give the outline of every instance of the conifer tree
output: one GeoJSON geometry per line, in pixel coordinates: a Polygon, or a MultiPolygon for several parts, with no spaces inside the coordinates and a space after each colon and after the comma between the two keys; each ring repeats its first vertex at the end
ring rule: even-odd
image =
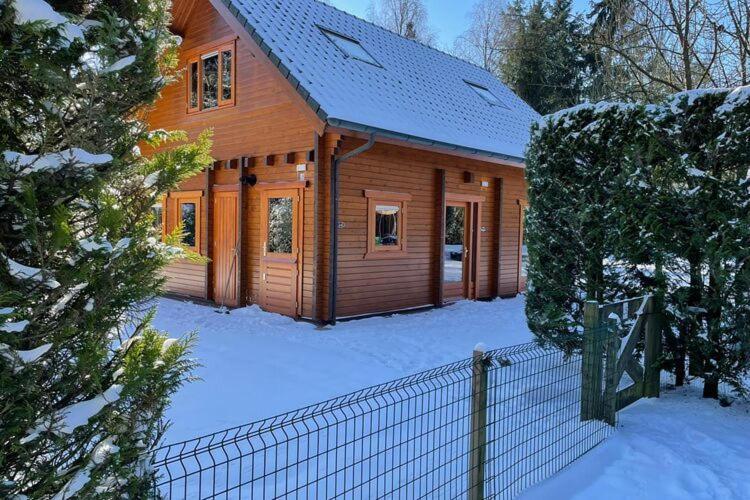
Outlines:
{"type": "Polygon", "coordinates": [[[530,259],[527,310],[530,328],[543,340],[573,350],[580,344],[583,301],[593,299],[601,302],[653,292],[665,314],[663,367],[674,370],[678,384],[685,382],[687,374],[704,379],[704,397],[718,398],[720,382],[726,383],[741,395],[749,392],[744,378],[750,369],[750,147],[750,86],[733,89],[710,89],[681,92],[650,105],[615,103],[584,104],[547,117],[535,126],[527,158],[530,208],[526,225],[530,259]]]}
{"type": "Polygon", "coordinates": [[[168,339],[151,326],[148,304],[160,290],[159,269],[170,259],[184,254],[179,246],[163,244],[151,210],[164,192],[210,163],[208,135],[188,144],[183,134],[147,130],[146,114],[161,88],[175,77],[177,39],[168,32],[169,0],[69,1],[7,0],[0,5],[0,327],[0,498],[24,495],[33,498],[142,498],[153,481],[147,453],[163,435],[162,417],[170,395],[187,379],[193,362],[187,358],[191,339],[168,339]],[[161,146],[160,152],[147,158],[140,154],[139,145],[161,146]]]}

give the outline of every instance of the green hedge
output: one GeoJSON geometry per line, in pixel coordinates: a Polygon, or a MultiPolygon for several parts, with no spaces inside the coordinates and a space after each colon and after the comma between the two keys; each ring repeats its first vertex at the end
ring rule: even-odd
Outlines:
{"type": "Polygon", "coordinates": [[[681,92],[660,103],[649,105],[614,103],[584,104],[543,118],[533,129],[527,164],[530,208],[527,214],[527,235],[530,261],[527,312],[530,327],[540,340],[575,350],[579,344],[584,302],[589,298],[603,302],[651,291],[664,303],[670,328],[665,343],[665,367],[675,370],[681,383],[686,356],[690,359],[690,372],[706,380],[706,395],[715,395],[718,382],[723,380],[742,392],[742,378],[750,365],[750,160],[750,87],[681,92]]]}

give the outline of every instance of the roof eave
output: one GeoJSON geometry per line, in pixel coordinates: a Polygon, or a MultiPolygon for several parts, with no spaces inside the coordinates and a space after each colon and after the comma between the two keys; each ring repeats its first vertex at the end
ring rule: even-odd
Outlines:
{"type": "Polygon", "coordinates": [[[419,137],[408,134],[383,129],[336,118],[328,117],[326,122],[331,126],[363,133],[368,134],[376,134],[377,136],[389,138],[426,147],[450,151],[454,151],[474,156],[490,158],[501,161],[520,166],[524,166],[526,159],[522,157],[491,151],[473,148],[419,137]]]}

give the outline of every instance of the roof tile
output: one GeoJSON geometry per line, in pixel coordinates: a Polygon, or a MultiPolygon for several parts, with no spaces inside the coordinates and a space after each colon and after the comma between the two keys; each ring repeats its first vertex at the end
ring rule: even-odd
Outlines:
{"type": "Polygon", "coordinates": [[[422,44],[402,37],[316,0],[227,0],[230,6],[237,9],[240,20],[247,19],[246,28],[276,64],[289,72],[286,76],[308,102],[321,108],[318,112],[332,123],[355,125],[411,137],[421,142],[433,142],[492,154],[523,158],[531,124],[540,116],[486,70],[422,44]],[[382,67],[348,57],[322,32],[321,28],[342,34],[357,41],[382,67]],[[490,104],[466,83],[478,84],[490,90],[506,107],[490,104]]]}

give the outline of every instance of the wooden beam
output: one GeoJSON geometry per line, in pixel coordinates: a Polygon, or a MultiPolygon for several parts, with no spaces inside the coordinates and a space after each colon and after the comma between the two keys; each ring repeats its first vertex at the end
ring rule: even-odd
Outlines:
{"type": "Polygon", "coordinates": [[[318,300],[322,290],[319,290],[318,275],[321,263],[318,261],[321,253],[319,247],[320,243],[319,212],[320,193],[319,182],[320,177],[319,172],[319,166],[316,160],[318,151],[320,146],[320,137],[317,133],[313,133],[314,149],[308,153],[308,161],[313,162],[313,255],[312,318],[315,322],[323,320],[318,314],[318,300]]]}
{"type": "MultiPolygon", "coordinates": [[[[412,149],[431,152],[480,161],[490,164],[500,165],[517,168],[525,168],[525,163],[514,161],[510,159],[503,159],[495,157],[478,154],[473,154],[461,151],[438,146],[430,146],[404,140],[382,136],[378,136],[378,143],[383,144],[388,144],[406,147],[412,149]]],[[[337,133],[343,136],[362,139],[366,139],[370,134],[363,133],[340,127],[328,127],[327,131],[331,133],[337,133]]]]}
{"type": "Polygon", "coordinates": [[[267,155],[265,159],[265,165],[268,166],[274,166],[275,164],[275,155],[267,155]]]}
{"type": "Polygon", "coordinates": [[[292,165],[296,163],[296,153],[292,152],[285,154],[285,163],[288,165],[292,165]]]}
{"type": "Polygon", "coordinates": [[[206,236],[204,240],[206,242],[205,255],[209,260],[206,264],[205,297],[206,300],[213,300],[213,266],[212,262],[213,232],[213,226],[212,215],[213,211],[212,196],[212,189],[214,181],[214,169],[207,168],[205,178],[205,210],[203,210],[206,218],[206,236]]]}
{"type": "Polygon", "coordinates": [[[243,209],[245,193],[245,187],[242,182],[244,169],[241,166],[238,170],[238,179],[237,184],[238,188],[237,201],[237,256],[236,260],[237,268],[236,273],[237,277],[236,282],[236,288],[237,305],[243,308],[246,304],[246,297],[244,293],[245,267],[243,245],[243,223],[245,219],[243,216],[243,209]]]}
{"type": "Polygon", "coordinates": [[[438,193],[437,214],[437,225],[438,229],[437,248],[437,281],[435,291],[435,306],[442,307],[444,302],[443,285],[445,272],[444,253],[445,234],[446,200],[446,173],[445,169],[437,169],[437,189],[438,193]]]}
{"type": "Polygon", "coordinates": [[[503,242],[504,220],[503,221],[504,189],[504,180],[501,176],[495,179],[496,185],[496,237],[496,262],[497,268],[496,272],[495,295],[500,297],[502,288],[503,242]]]}

